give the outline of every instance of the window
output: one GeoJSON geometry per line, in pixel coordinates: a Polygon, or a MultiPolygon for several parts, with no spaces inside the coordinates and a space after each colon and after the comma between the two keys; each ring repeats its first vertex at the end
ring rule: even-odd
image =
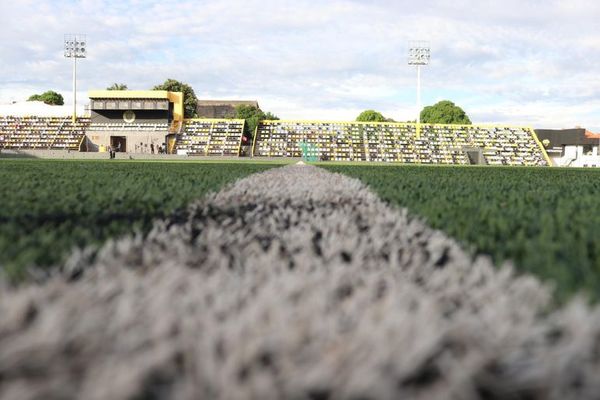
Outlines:
{"type": "Polygon", "coordinates": [[[584,145],[583,148],[583,155],[584,155],[588,156],[593,154],[593,150],[594,146],[592,145],[584,145]]]}

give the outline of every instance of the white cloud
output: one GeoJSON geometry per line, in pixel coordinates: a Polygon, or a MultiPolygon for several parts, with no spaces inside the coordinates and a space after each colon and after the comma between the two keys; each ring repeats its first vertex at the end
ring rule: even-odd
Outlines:
{"type": "Polygon", "coordinates": [[[148,88],[171,77],[189,82],[201,98],[256,98],[264,108],[286,118],[352,119],[361,109],[374,108],[402,121],[414,114],[415,71],[406,65],[406,46],[409,39],[424,39],[432,42],[432,63],[424,72],[424,103],[448,98],[463,106],[477,122],[502,122],[532,124],[542,127],[583,125],[600,130],[600,113],[595,114],[600,101],[600,33],[597,27],[600,4],[589,0],[506,0],[502,2],[487,0],[372,1],[332,0],[323,3],[315,0],[225,0],[218,2],[201,1],[103,0],[24,0],[0,3],[0,101],[24,99],[31,93],[50,89],[59,90],[70,101],[70,63],[62,58],[62,34],[81,31],[88,34],[89,58],[80,63],[79,99],[85,96],[83,89],[102,88],[114,82],[125,82],[132,88],[148,88]]]}

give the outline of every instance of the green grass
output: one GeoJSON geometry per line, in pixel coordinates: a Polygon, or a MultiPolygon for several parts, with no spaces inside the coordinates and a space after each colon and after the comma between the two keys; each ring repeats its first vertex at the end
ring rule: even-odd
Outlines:
{"type": "Polygon", "coordinates": [[[321,165],[327,169],[361,179],[383,198],[391,203],[407,208],[413,213],[425,219],[430,226],[442,230],[464,243],[471,251],[489,254],[498,262],[509,259],[514,261],[518,271],[531,273],[556,286],[556,298],[560,303],[582,289],[595,301],[600,300],[600,213],[596,208],[600,203],[600,171],[579,169],[464,167],[321,165]]]}
{"type": "Polygon", "coordinates": [[[100,244],[108,238],[137,230],[146,232],[150,227],[153,220],[167,216],[177,209],[184,207],[191,201],[249,174],[278,166],[277,163],[260,164],[250,163],[208,163],[117,161],[0,160],[0,262],[9,278],[17,281],[23,278],[25,267],[33,265],[45,267],[60,263],[73,247],[100,244]]]}
{"type": "MultiPolygon", "coordinates": [[[[582,289],[595,301],[600,300],[600,216],[595,207],[600,201],[600,170],[530,168],[446,167],[387,165],[348,165],[325,163],[324,168],[359,178],[369,185],[385,200],[407,208],[433,226],[462,241],[471,251],[490,254],[497,263],[509,259],[514,261],[519,271],[532,273],[557,286],[557,300],[563,301],[582,289]]],[[[22,279],[25,266],[36,265],[45,267],[60,263],[73,247],[100,244],[108,238],[137,230],[147,231],[154,219],[164,217],[193,200],[249,174],[282,165],[278,163],[191,161],[148,161],[28,160],[0,160],[0,264],[12,279],[22,279]]]]}

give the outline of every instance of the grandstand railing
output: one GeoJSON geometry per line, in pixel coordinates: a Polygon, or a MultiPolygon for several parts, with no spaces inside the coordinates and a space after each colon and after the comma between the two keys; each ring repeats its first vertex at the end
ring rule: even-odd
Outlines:
{"type": "Polygon", "coordinates": [[[56,133],[50,146],[49,147],[50,149],[55,142],[59,134],[62,130],[64,126],[71,117],[68,117],[64,118],[56,133]]]}

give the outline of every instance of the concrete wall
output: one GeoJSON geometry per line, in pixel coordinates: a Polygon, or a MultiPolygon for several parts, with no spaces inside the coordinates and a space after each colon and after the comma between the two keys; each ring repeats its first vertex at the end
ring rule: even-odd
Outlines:
{"type": "MultiPolygon", "coordinates": [[[[116,153],[116,159],[149,160],[186,160],[207,161],[220,162],[235,161],[262,162],[294,163],[302,160],[298,158],[274,158],[262,157],[258,158],[244,157],[197,156],[144,154],[124,153],[116,153]]],[[[109,159],[109,153],[89,152],[82,152],[59,150],[2,150],[0,153],[0,159],[34,158],[45,159],[52,159],[105,160],[109,159]]]]}
{"type": "Polygon", "coordinates": [[[151,144],[153,144],[155,148],[155,152],[157,152],[158,146],[165,146],[166,142],[167,131],[161,132],[155,132],[151,131],[145,132],[119,131],[88,131],[87,136],[87,147],[88,151],[101,151],[111,145],[111,137],[124,137],[126,141],[126,152],[135,153],[150,153],[151,149],[151,144]]]}
{"type": "Polygon", "coordinates": [[[248,105],[256,108],[260,108],[257,101],[249,100],[198,100],[197,108],[198,118],[235,118],[236,114],[236,107],[240,105],[248,105]]]}
{"type": "MultiPolygon", "coordinates": [[[[0,158],[12,159],[21,158],[55,159],[89,159],[93,160],[98,159],[109,159],[109,153],[91,152],[83,152],[59,150],[2,150],[0,153],[0,158]]],[[[126,159],[151,160],[155,159],[174,160],[187,160],[191,158],[186,156],[147,154],[123,153],[116,153],[116,159],[126,159]]],[[[210,159],[216,159],[214,156],[210,159]]]]}
{"type": "Polygon", "coordinates": [[[231,105],[205,105],[197,107],[198,117],[201,118],[233,118],[236,116],[236,112],[235,108],[231,105]]]}

